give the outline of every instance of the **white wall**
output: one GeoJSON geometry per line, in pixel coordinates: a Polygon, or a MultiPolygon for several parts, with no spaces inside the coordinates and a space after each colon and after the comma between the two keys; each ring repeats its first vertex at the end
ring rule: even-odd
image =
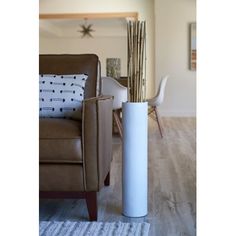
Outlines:
{"type": "MultiPolygon", "coordinates": [[[[154,62],[155,58],[154,43],[154,10],[153,6],[154,4],[154,0],[101,0],[97,1],[93,0],[39,0],[39,13],[80,13],[119,12],[139,12],[139,20],[146,20],[147,24],[147,95],[153,94],[155,89],[154,84],[154,62]]],[[[71,51],[71,47],[65,50],[71,51]]],[[[78,46],[77,48],[74,50],[78,50],[78,46]]]]}
{"type": "Polygon", "coordinates": [[[162,75],[169,74],[170,77],[167,83],[165,100],[163,104],[160,108],[160,114],[168,116],[195,116],[196,112],[196,72],[190,71],[189,68],[189,23],[196,21],[196,0],[155,0],[155,47],[156,59],[155,63],[156,75],[156,84],[158,84],[162,75]]]}
{"type": "Polygon", "coordinates": [[[79,38],[54,38],[40,37],[40,44],[39,46],[40,50],[40,54],[61,54],[65,53],[65,54],[88,53],[94,53],[98,55],[100,59],[102,71],[101,70],[102,76],[106,76],[106,58],[114,57],[121,58],[121,76],[127,76],[127,41],[126,37],[108,37],[86,38],[82,39],[78,37],[79,38]]]}
{"type": "MultiPolygon", "coordinates": [[[[146,19],[147,24],[147,97],[153,96],[162,75],[169,74],[170,78],[167,84],[165,100],[160,109],[161,114],[165,116],[194,116],[196,113],[196,72],[189,71],[189,36],[188,27],[189,23],[196,21],[196,0],[102,0],[98,1],[90,0],[82,1],[84,0],[40,0],[40,13],[55,13],[112,12],[120,12],[137,11],[141,19],[146,19]],[[154,1],[156,5],[153,7],[154,1]]],[[[61,49],[66,52],[72,52],[74,49],[77,53],[81,50],[80,46],[75,43],[72,39],[69,44],[59,40],[54,43],[47,42],[48,46],[47,51],[52,53],[56,51],[55,45],[59,45],[61,49]]],[[[105,74],[104,58],[110,53],[110,49],[105,51],[102,59],[103,67],[103,74],[105,74]]],[[[46,53],[46,46],[43,50],[42,45],[46,45],[46,41],[40,39],[40,51],[46,53]]],[[[116,48],[122,58],[124,52],[117,43],[116,48]]],[[[110,45],[109,40],[104,38],[104,42],[100,42],[101,45],[105,44],[110,45]]],[[[102,55],[102,51],[94,46],[93,50],[102,55]]],[[[122,73],[123,71],[126,66],[122,65],[122,73]]]]}

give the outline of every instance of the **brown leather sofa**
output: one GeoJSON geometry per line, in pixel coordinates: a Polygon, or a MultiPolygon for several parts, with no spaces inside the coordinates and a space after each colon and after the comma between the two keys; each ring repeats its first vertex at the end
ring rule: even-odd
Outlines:
{"type": "Polygon", "coordinates": [[[79,55],[40,55],[39,60],[39,74],[73,74],[84,73],[88,75],[85,88],[85,98],[83,102],[82,117],[81,121],[57,118],[39,118],[39,182],[40,198],[84,198],[86,199],[90,220],[97,220],[97,192],[105,185],[109,185],[109,179],[110,165],[112,158],[112,96],[100,96],[96,97],[97,78],[99,74],[98,67],[99,61],[97,56],[93,54],[83,54],[79,55]]]}

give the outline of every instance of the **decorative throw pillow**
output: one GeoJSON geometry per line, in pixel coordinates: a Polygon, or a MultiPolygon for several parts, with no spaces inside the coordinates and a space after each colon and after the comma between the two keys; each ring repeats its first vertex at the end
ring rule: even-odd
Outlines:
{"type": "Polygon", "coordinates": [[[82,107],[82,102],[84,98],[84,90],[86,81],[88,77],[86,74],[61,75],[46,74],[40,74],[39,77],[39,113],[40,117],[61,118],[81,119],[82,107]]]}

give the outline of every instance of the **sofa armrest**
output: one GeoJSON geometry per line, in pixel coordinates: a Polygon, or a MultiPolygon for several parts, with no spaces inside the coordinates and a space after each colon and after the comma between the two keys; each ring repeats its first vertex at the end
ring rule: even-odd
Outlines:
{"type": "Polygon", "coordinates": [[[99,191],[102,186],[104,185],[104,181],[106,176],[110,170],[110,165],[112,158],[112,110],[113,100],[112,96],[101,96],[97,97],[91,98],[83,100],[82,123],[82,150],[84,175],[85,191],[99,191]]]}

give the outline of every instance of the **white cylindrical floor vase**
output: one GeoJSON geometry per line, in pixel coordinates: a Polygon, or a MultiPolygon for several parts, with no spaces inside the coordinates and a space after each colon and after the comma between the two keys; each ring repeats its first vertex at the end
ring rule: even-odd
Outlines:
{"type": "Polygon", "coordinates": [[[148,201],[147,203],[148,195],[148,161],[147,154],[148,150],[147,143],[148,136],[147,132],[148,124],[148,106],[147,102],[140,102],[135,103],[127,102],[123,103],[122,110],[123,137],[122,158],[122,207],[123,215],[130,217],[141,217],[147,215],[148,211],[148,201]]]}

